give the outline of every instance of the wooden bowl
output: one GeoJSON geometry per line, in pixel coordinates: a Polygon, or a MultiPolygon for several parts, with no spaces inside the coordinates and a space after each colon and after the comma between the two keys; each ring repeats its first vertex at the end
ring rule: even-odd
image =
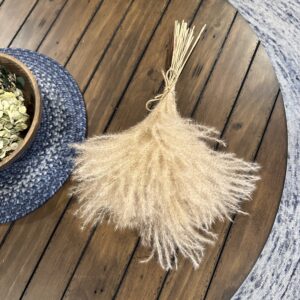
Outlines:
{"type": "Polygon", "coordinates": [[[25,133],[24,139],[19,145],[17,149],[15,150],[1,161],[0,162],[0,171],[5,168],[22,155],[29,146],[33,139],[39,127],[41,119],[42,108],[42,104],[40,92],[38,85],[35,78],[29,69],[21,62],[17,59],[11,56],[6,54],[0,53],[0,65],[4,66],[11,72],[18,76],[22,76],[25,81],[25,85],[22,91],[24,95],[25,103],[27,107],[30,118],[30,123],[29,127],[25,133]]]}

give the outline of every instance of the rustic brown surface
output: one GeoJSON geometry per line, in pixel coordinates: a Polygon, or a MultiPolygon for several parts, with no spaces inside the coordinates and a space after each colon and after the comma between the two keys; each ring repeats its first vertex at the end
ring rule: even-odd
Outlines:
{"type": "Polygon", "coordinates": [[[149,250],[139,246],[137,233],[133,231],[115,231],[111,225],[104,225],[80,231],[80,222],[73,214],[77,206],[76,200],[68,198],[69,182],[41,208],[15,223],[0,225],[0,299],[109,299],[113,298],[126,299],[229,299],[245,278],[258,257],[271,229],[281,195],[286,165],[286,124],[281,95],[278,96],[279,87],[268,57],[249,26],[225,0],[165,0],[161,1],[149,0],[78,0],[29,1],[4,0],[0,7],[0,23],[8,24],[0,34],[0,47],[15,46],[37,50],[58,60],[73,74],[84,94],[88,110],[89,136],[106,131],[113,132],[130,127],[146,117],[145,102],[159,91],[162,81],[160,71],[169,60],[171,39],[174,19],[185,19],[200,28],[202,24],[207,23],[207,30],[196,48],[179,81],[177,90],[179,110],[182,114],[219,129],[228,144],[226,151],[235,151],[239,157],[260,162],[263,167],[261,174],[262,178],[252,201],[244,204],[243,208],[251,216],[236,216],[233,223],[215,223],[215,230],[220,236],[214,247],[208,247],[202,264],[196,272],[188,262],[181,258],[178,271],[164,272],[154,260],[146,264],[139,264],[140,259],[149,254],[149,250]]]}
{"type": "Polygon", "coordinates": [[[22,1],[16,0],[10,0],[2,3],[1,5],[0,12],[1,28],[1,32],[0,47],[7,47],[11,42],[13,38],[17,33],[20,27],[30,13],[35,4],[38,0],[26,0],[22,1]]]}

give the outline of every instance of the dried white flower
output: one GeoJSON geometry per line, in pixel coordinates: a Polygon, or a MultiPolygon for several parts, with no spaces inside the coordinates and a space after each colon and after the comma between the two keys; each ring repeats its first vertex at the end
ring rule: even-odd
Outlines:
{"type": "Polygon", "coordinates": [[[22,140],[21,132],[28,128],[29,118],[26,107],[24,103],[24,99],[23,94],[21,90],[16,87],[13,92],[0,89],[0,160],[4,159],[7,155],[16,149],[22,140]]]}
{"type": "Polygon", "coordinates": [[[232,154],[214,151],[205,143],[212,140],[221,143],[217,138],[216,130],[197,124],[190,120],[182,118],[177,111],[175,97],[175,84],[193,48],[193,29],[188,29],[186,22],[175,24],[175,35],[171,68],[164,74],[165,88],[164,92],[148,102],[160,101],[157,105],[142,122],[122,133],[91,138],[82,144],[75,146],[79,151],[74,176],[77,181],[73,191],[78,195],[80,206],[78,213],[84,219],[84,223],[94,223],[103,221],[107,216],[120,228],[134,228],[138,230],[143,245],[150,246],[164,269],[170,269],[177,264],[177,252],[190,259],[196,269],[200,264],[206,244],[212,242],[214,235],[210,230],[213,223],[218,219],[230,218],[232,213],[240,212],[239,206],[240,202],[250,198],[258,178],[254,173],[259,169],[255,163],[249,163],[237,158],[232,154]]]}

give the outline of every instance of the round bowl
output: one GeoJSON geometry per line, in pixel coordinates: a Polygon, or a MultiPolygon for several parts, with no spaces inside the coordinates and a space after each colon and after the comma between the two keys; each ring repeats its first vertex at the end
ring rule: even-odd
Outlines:
{"type": "Polygon", "coordinates": [[[30,116],[30,123],[29,127],[26,132],[23,140],[15,150],[2,160],[0,162],[0,171],[8,166],[18,158],[22,155],[29,146],[33,139],[39,127],[41,121],[42,107],[42,102],[40,92],[38,85],[34,76],[28,68],[21,62],[17,59],[11,56],[6,54],[0,53],[0,65],[4,66],[11,72],[15,74],[24,78],[25,83],[23,91],[25,102],[30,103],[28,108],[28,112],[30,116]]]}

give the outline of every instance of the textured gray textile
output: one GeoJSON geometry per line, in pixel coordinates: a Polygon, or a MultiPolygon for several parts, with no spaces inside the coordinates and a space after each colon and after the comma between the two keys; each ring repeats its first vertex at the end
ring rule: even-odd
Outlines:
{"type": "Polygon", "coordinates": [[[288,145],[289,149],[288,164],[285,186],[279,210],[271,233],[262,253],[250,274],[232,299],[276,300],[285,299],[300,300],[300,207],[299,203],[300,197],[300,167],[299,160],[300,150],[299,146],[300,140],[300,0],[229,0],[239,11],[253,27],[267,51],[275,68],[282,90],[286,111],[288,127],[288,145]]]}

